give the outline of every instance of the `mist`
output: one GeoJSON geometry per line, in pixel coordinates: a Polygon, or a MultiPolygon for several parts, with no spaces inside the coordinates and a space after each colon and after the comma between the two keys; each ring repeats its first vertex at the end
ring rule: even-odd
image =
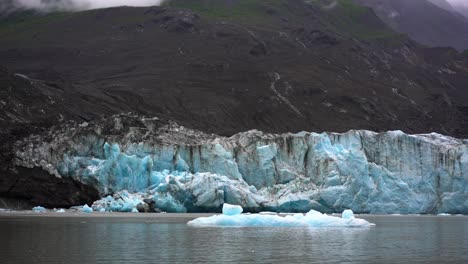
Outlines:
{"type": "Polygon", "coordinates": [[[30,9],[34,9],[47,12],[48,11],[64,10],[65,11],[75,11],[120,6],[146,6],[159,5],[165,0],[1,0],[0,6],[0,10],[30,9]]]}
{"type": "Polygon", "coordinates": [[[456,7],[457,6],[461,6],[468,7],[468,1],[466,0],[447,0],[447,2],[448,2],[454,6],[456,7]]]}

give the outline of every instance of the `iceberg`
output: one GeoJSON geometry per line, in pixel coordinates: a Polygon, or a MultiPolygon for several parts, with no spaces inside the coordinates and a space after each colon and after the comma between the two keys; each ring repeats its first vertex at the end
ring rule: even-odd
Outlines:
{"type": "Polygon", "coordinates": [[[346,208],[358,213],[385,214],[468,214],[468,141],[433,133],[429,134],[409,135],[397,130],[380,133],[356,129],[345,133],[302,133],[270,134],[254,130],[227,137],[209,134],[153,119],[136,116],[117,115],[99,122],[91,122],[86,126],[69,124],[63,127],[51,129],[46,135],[38,135],[15,145],[15,165],[31,168],[38,167],[58,177],[69,177],[94,187],[103,198],[92,204],[93,210],[130,212],[135,208],[140,211],[191,212],[221,212],[224,203],[241,205],[245,212],[259,212],[263,211],[303,213],[315,210],[327,213],[342,213],[346,208]]]}
{"type": "Polygon", "coordinates": [[[345,219],[353,219],[355,218],[354,214],[352,210],[346,209],[348,210],[344,210],[342,214],[342,218],[345,219]]]}
{"type": "Polygon", "coordinates": [[[93,211],[93,209],[86,204],[82,207],[82,212],[87,213],[92,213],[93,211]]]}
{"type": "MultiPolygon", "coordinates": [[[[342,218],[326,215],[314,210],[312,210],[305,214],[296,214],[283,216],[266,214],[228,214],[216,215],[208,217],[200,217],[188,222],[188,225],[200,227],[208,226],[215,227],[370,227],[375,225],[363,219],[358,219],[353,217],[347,218],[342,217],[342,218]]],[[[347,214],[344,216],[349,216],[353,214],[352,210],[347,210],[347,214]]]]}
{"type": "Polygon", "coordinates": [[[63,213],[67,212],[63,209],[59,209],[54,212],[58,213],[63,213]]]}
{"type": "Polygon", "coordinates": [[[45,208],[41,206],[35,206],[37,207],[33,207],[32,210],[32,211],[37,212],[46,212],[46,208],[45,208]]]}
{"type": "Polygon", "coordinates": [[[227,215],[231,216],[235,215],[239,215],[243,212],[243,208],[241,206],[237,205],[233,205],[225,203],[223,206],[222,211],[223,215],[227,215]]]}

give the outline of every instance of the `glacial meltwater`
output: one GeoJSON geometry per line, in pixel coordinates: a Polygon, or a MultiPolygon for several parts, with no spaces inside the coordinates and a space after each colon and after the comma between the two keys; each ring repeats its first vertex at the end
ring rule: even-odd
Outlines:
{"type": "Polygon", "coordinates": [[[62,214],[44,213],[0,213],[0,255],[2,264],[17,263],[65,263],[69,264],[98,263],[288,263],[468,263],[468,216],[379,216],[361,215],[356,216],[376,224],[373,228],[315,228],[293,227],[195,227],[186,224],[201,214],[150,214],[66,213],[62,214]]]}

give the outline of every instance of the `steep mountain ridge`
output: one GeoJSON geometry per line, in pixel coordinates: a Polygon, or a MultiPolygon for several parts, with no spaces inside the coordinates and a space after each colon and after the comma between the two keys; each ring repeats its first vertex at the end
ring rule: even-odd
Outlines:
{"type": "Polygon", "coordinates": [[[408,132],[421,132],[434,131],[457,136],[466,136],[466,91],[463,87],[467,80],[466,57],[449,49],[425,49],[390,30],[368,9],[353,5],[350,1],[340,1],[340,5],[332,7],[315,1],[310,4],[299,1],[243,1],[232,2],[248,4],[256,14],[226,11],[215,13],[206,8],[209,3],[187,9],[179,9],[187,1],[172,1],[170,7],[132,8],[124,7],[73,13],[54,13],[3,24],[0,31],[0,57],[2,62],[13,71],[31,78],[51,82],[62,80],[66,81],[65,96],[73,98],[79,93],[100,110],[86,111],[90,108],[77,103],[84,116],[132,111],[162,115],[205,131],[223,134],[230,134],[255,128],[273,132],[309,130],[320,131],[342,131],[352,128],[362,128],[376,130],[401,129],[408,132]]]}

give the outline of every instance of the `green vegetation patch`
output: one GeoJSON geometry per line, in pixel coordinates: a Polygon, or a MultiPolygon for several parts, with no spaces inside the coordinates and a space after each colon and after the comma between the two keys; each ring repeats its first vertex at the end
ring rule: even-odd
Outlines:
{"type": "Polygon", "coordinates": [[[63,12],[43,13],[39,13],[35,11],[19,11],[21,12],[16,12],[4,17],[0,18],[0,35],[5,35],[11,33],[21,32],[28,31],[34,29],[42,28],[49,23],[59,21],[72,15],[72,12],[63,12]]]}
{"type": "Polygon", "coordinates": [[[252,18],[263,18],[268,16],[267,9],[268,6],[278,6],[286,0],[213,0],[170,0],[163,5],[167,6],[192,10],[203,16],[215,18],[233,19],[252,18]]]}

